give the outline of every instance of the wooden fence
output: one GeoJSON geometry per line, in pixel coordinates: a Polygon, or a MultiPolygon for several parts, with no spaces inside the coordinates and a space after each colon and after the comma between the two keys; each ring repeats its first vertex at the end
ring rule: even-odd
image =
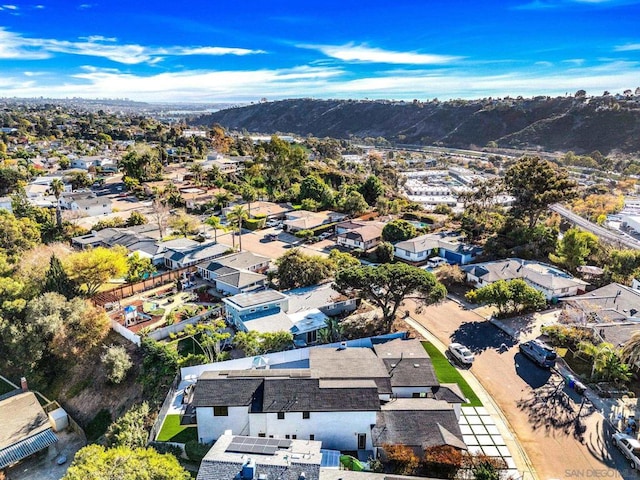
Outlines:
{"type": "Polygon", "coordinates": [[[152,289],[166,285],[175,280],[183,276],[183,274],[190,274],[197,271],[197,267],[195,265],[186,267],[159,274],[139,282],[122,285],[106,291],[101,292],[93,296],[92,300],[94,304],[103,307],[109,303],[115,303],[121,300],[152,289]]]}

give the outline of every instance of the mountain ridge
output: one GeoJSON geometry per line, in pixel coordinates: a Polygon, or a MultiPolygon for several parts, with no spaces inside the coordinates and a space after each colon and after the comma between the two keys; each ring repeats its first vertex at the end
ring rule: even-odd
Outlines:
{"type": "Polygon", "coordinates": [[[479,148],[493,142],[504,148],[529,149],[541,149],[547,151],[573,151],[580,154],[597,150],[604,154],[614,152],[629,153],[640,152],[640,96],[607,95],[599,97],[546,97],[469,100],[396,102],[392,101],[293,99],[265,102],[222,110],[190,119],[190,124],[207,125],[218,123],[227,129],[267,134],[288,133],[304,136],[347,138],[383,137],[393,143],[424,145],[438,145],[455,148],[479,148]]]}

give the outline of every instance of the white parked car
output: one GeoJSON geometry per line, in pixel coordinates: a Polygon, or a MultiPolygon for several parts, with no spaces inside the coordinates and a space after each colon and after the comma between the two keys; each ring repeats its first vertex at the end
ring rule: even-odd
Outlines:
{"type": "Polygon", "coordinates": [[[449,345],[448,349],[452,356],[458,361],[463,364],[467,365],[471,365],[474,360],[474,354],[465,346],[459,343],[453,343],[449,345]]]}
{"type": "Polygon", "coordinates": [[[622,433],[615,433],[612,437],[614,445],[618,448],[629,461],[629,464],[632,469],[640,469],[640,442],[635,438],[629,435],[622,433]]]}
{"type": "Polygon", "coordinates": [[[326,239],[332,235],[332,233],[330,232],[323,232],[325,233],[321,233],[318,237],[321,241],[322,240],[326,239]]]}

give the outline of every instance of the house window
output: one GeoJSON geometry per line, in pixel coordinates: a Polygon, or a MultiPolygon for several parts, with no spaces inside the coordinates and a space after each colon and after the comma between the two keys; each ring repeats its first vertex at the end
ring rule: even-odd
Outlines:
{"type": "Polygon", "coordinates": [[[310,412],[308,411],[303,411],[302,414],[302,418],[305,419],[309,419],[310,417],[310,412]]]}
{"type": "Polygon", "coordinates": [[[309,440],[313,440],[311,441],[315,440],[315,436],[314,434],[310,434],[309,436],[309,440]]]}
{"type": "Polygon", "coordinates": [[[264,433],[258,433],[258,437],[263,438],[267,437],[266,436],[266,434],[264,433]]]}
{"type": "Polygon", "coordinates": [[[426,254],[425,253],[424,251],[420,251],[419,253],[418,251],[418,257],[422,257],[426,254]]]}
{"type": "Polygon", "coordinates": [[[288,434],[286,434],[285,437],[285,439],[290,439],[290,435],[288,434]]]}
{"type": "Polygon", "coordinates": [[[267,310],[269,308],[268,305],[264,305],[266,306],[263,306],[263,310],[267,310]]]}
{"type": "Polygon", "coordinates": [[[278,412],[277,415],[277,419],[281,420],[284,419],[285,419],[285,412],[278,412]]]}
{"type": "Polygon", "coordinates": [[[213,406],[214,416],[228,416],[228,407],[226,406],[213,406]]]}
{"type": "Polygon", "coordinates": [[[317,339],[317,330],[312,330],[314,331],[307,332],[306,337],[306,343],[309,344],[315,343],[317,339]]]}
{"type": "Polygon", "coordinates": [[[297,439],[297,435],[295,434],[294,433],[291,437],[291,439],[297,439]]]}
{"type": "Polygon", "coordinates": [[[426,392],[413,392],[412,395],[413,398],[426,398],[426,392]]]}

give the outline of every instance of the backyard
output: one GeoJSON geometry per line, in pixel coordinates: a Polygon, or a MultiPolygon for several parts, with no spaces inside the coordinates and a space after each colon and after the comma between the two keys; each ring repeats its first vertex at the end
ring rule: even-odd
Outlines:
{"type": "Polygon", "coordinates": [[[170,414],[166,416],[161,429],[157,437],[157,441],[164,442],[186,443],[191,440],[197,440],[197,427],[194,425],[180,425],[180,415],[176,414],[170,414]]]}

